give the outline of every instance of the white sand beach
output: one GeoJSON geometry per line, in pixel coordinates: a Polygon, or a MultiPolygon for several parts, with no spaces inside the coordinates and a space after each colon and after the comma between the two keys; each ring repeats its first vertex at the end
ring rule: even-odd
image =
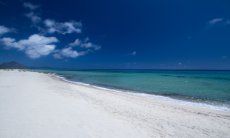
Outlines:
{"type": "Polygon", "coordinates": [[[0,70],[0,137],[3,138],[138,138],[161,137],[226,137],[230,138],[230,110],[225,110],[214,108],[210,106],[201,106],[198,104],[189,104],[189,102],[182,102],[169,98],[162,98],[159,96],[147,96],[143,94],[134,94],[126,92],[121,92],[98,88],[91,86],[70,83],[48,74],[26,71],[14,70],[8,71],[0,70]]]}

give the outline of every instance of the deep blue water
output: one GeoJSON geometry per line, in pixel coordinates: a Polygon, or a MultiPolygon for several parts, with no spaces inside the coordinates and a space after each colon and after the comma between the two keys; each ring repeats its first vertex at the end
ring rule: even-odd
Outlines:
{"type": "Polygon", "coordinates": [[[186,71],[150,70],[91,70],[77,71],[43,70],[39,71],[54,73],[62,76],[69,80],[73,81],[86,83],[111,88],[130,90],[136,92],[142,92],[144,93],[161,95],[178,98],[188,99],[198,101],[210,102],[214,102],[230,105],[230,71],[186,71]]]}

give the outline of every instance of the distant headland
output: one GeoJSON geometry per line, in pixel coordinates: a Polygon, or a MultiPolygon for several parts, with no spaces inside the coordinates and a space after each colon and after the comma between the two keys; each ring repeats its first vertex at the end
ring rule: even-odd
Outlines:
{"type": "Polygon", "coordinates": [[[0,69],[27,69],[27,67],[26,66],[15,61],[11,61],[9,62],[5,62],[0,64],[0,69]]]}

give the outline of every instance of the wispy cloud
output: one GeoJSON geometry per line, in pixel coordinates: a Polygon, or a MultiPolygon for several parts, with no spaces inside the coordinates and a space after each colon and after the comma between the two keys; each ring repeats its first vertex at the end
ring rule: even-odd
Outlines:
{"type": "Polygon", "coordinates": [[[80,52],[76,50],[72,49],[72,47],[66,47],[68,48],[64,48],[59,51],[57,52],[59,53],[55,53],[54,56],[56,58],[61,58],[65,57],[70,58],[76,58],[80,56],[82,56],[88,53],[85,51],[80,51],[80,52]]]}
{"type": "Polygon", "coordinates": [[[217,25],[230,25],[230,20],[225,18],[214,18],[208,21],[208,25],[212,26],[217,25]]]}
{"type": "Polygon", "coordinates": [[[41,17],[40,17],[33,12],[28,12],[30,13],[25,14],[27,18],[29,18],[30,19],[32,23],[37,24],[42,21],[41,17]]]}
{"type": "Polygon", "coordinates": [[[64,48],[60,50],[56,50],[54,54],[53,53],[54,58],[58,59],[67,58],[76,58],[80,56],[83,56],[90,53],[91,52],[95,52],[93,51],[98,50],[102,47],[101,46],[94,44],[91,42],[90,42],[89,38],[87,38],[83,41],[78,38],[76,40],[71,43],[64,48]],[[73,48],[81,48],[81,50],[77,50],[73,48]]]}
{"type": "Polygon", "coordinates": [[[134,56],[138,53],[136,51],[133,51],[127,55],[134,56]]]}
{"type": "MultiPolygon", "coordinates": [[[[67,43],[65,47],[63,48],[57,48],[56,43],[60,41],[56,37],[52,36],[48,37],[45,35],[51,35],[62,34],[62,35],[71,34],[73,35],[82,33],[82,23],[73,20],[64,22],[59,22],[53,19],[44,19],[40,16],[38,16],[37,9],[41,7],[27,2],[22,5],[27,9],[29,9],[29,13],[25,14],[28,19],[32,22],[32,26],[37,28],[38,33],[30,35],[27,39],[16,40],[15,38],[9,37],[5,37],[1,38],[1,35],[11,32],[14,30],[4,26],[0,26],[0,43],[7,49],[16,49],[20,51],[25,53],[29,58],[35,59],[52,54],[54,58],[58,59],[67,58],[76,58],[80,56],[82,56],[100,49],[102,47],[100,46],[95,44],[90,41],[88,37],[86,39],[82,40],[78,38],[76,38],[74,42],[70,43],[67,43]]],[[[68,35],[67,36],[64,38],[68,38],[68,35]]]]}
{"type": "Polygon", "coordinates": [[[5,26],[0,25],[0,35],[7,34],[5,33],[13,32],[14,29],[10,28],[9,28],[5,26]]]}
{"type": "Polygon", "coordinates": [[[89,38],[87,38],[81,43],[80,47],[84,48],[89,49],[91,48],[95,50],[98,50],[102,47],[100,46],[95,44],[91,42],[90,42],[89,38]]]}
{"type": "Polygon", "coordinates": [[[26,17],[30,19],[34,26],[40,31],[42,31],[42,33],[47,33],[52,34],[57,33],[65,35],[66,34],[77,33],[81,33],[82,24],[81,22],[73,21],[75,20],[64,22],[58,22],[52,19],[41,19],[43,18],[39,16],[37,11],[37,9],[41,6],[35,5],[31,3],[25,2],[27,3],[23,3],[23,6],[31,11],[25,14],[26,17]]]}
{"type": "Polygon", "coordinates": [[[74,39],[76,40],[68,45],[75,47],[76,46],[80,46],[81,45],[81,41],[78,37],[77,39],[74,39]]]}
{"type": "Polygon", "coordinates": [[[81,22],[72,21],[64,22],[58,22],[54,20],[50,19],[46,19],[45,21],[44,19],[44,24],[46,28],[48,33],[52,34],[53,33],[59,33],[64,35],[66,34],[77,33],[81,33],[81,29],[82,25],[81,22]]]}
{"type": "Polygon", "coordinates": [[[25,2],[24,4],[23,2],[23,6],[26,8],[31,9],[29,10],[34,10],[38,8],[39,6],[40,5],[36,5],[29,2],[25,2]]]}
{"type": "Polygon", "coordinates": [[[75,50],[74,50],[70,47],[66,48],[65,48],[60,51],[60,54],[65,57],[68,57],[75,58],[79,56],[80,56],[78,52],[75,50]]]}
{"type": "Polygon", "coordinates": [[[225,19],[221,18],[216,18],[212,19],[208,22],[210,25],[214,25],[223,21],[225,19]]]}
{"type": "Polygon", "coordinates": [[[39,58],[43,56],[46,56],[53,52],[55,50],[56,46],[54,43],[58,42],[58,39],[55,37],[48,37],[37,34],[32,34],[28,39],[24,39],[17,41],[13,38],[7,37],[1,38],[0,41],[5,47],[9,49],[10,48],[14,48],[19,50],[25,52],[25,54],[29,57],[33,59],[39,58]]]}
{"type": "Polygon", "coordinates": [[[28,11],[25,15],[32,23],[32,26],[37,28],[37,29],[41,30],[41,28],[38,24],[42,21],[42,18],[38,15],[37,10],[40,6],[32,4],[33,3],[26,2],[24,3],[23,4],[24,8],[29,9],[29,13],[28,11]]]}

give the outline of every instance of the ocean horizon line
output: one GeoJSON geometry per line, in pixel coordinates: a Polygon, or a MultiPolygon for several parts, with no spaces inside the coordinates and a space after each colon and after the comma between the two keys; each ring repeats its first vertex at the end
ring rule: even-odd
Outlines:
{"type": "Polygon", "coordinates": [[[161,68],[163,69],[149,68],[129,68],[131,69],[126,68],[122,69],[123,68],[67,68],[51,67],[30,67],[27,69],[45,69],[58,70],[73,71],[86,71],[95,70],[93,71],[98,70],[134,70],[132,71],[137,70],[145,70],[160,71],[230,71],[230,69],[169,69],[161,68]]]}

